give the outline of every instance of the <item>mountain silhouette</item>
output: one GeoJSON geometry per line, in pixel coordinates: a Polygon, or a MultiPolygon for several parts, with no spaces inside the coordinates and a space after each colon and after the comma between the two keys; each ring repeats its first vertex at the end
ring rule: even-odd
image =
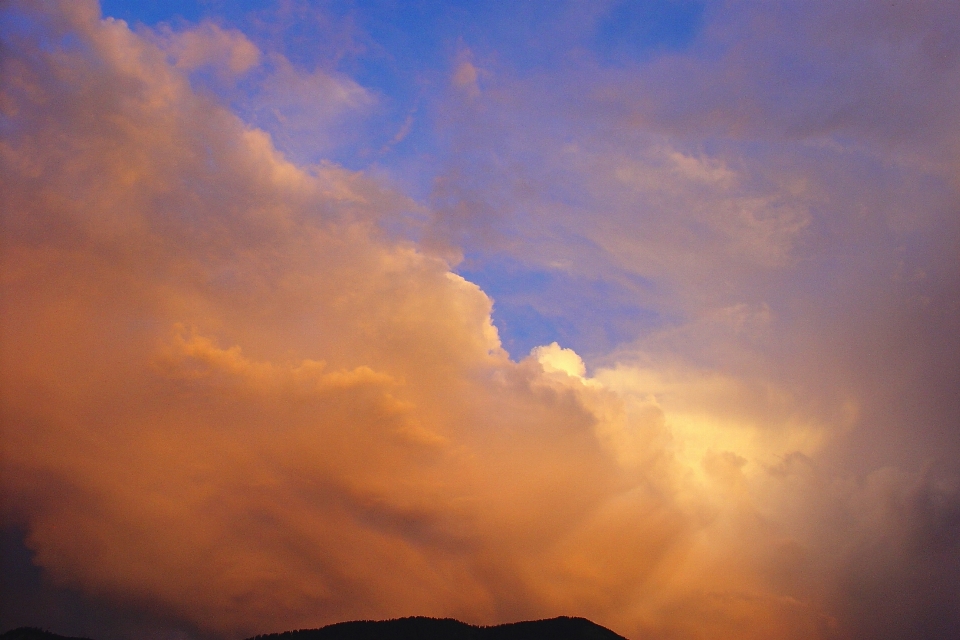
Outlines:
{"type": "MultiPolygon", "coordinates": [[[[358,621],[338,623],[316,629],[291,631],[259,635],[247,640],[626,640],[612,631],[583,618],[571,617],[560,617],[542,620],[517,622],[493,626],[479,626],[467,624],[453,619],[442,619],[423,617],[409,617],[383,621],[358,621]]],[[[23,627],[0,634],[0,640],[90,640],[86,638],[70,638],[31,627],[23,627]]]]}
{"type": "Polygon", "coordinates": [[[334,624],[319,629],[292,631],[274,634],[259,635],[249,640],[624,640],[621,636],[584,618],[561,617],[543,620],[518,622],[493,626],[474,626],[452,619],[440,619],[424,617],[410,617],[384,621],[357,621],[334,624]]]}
{"type": "Polygon", "coordinates": [[[0,640],[90,640],[89,638],[69,637],[56,634],[34,627],[21,627],[6,632],[0,635],[0,640]]]}

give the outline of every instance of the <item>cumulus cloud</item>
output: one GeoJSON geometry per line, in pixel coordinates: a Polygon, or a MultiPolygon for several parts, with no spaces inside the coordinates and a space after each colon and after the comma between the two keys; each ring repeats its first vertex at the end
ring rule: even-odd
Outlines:
{"type": "MultiPolygon", "coordinates": [[[[633,637],[807,638],[957,629],[957,484],[949,468],[914,474],[889,467],[859,478],[830,470],[823,452],[861,417],[855,396],[815,394],[762,366],[720,366],[679,347],[701,333],[729,346],[741,333],[757,339],[778,317],[765,302],[702,305],[694,322],[629,345],[590,375],[579,354],[554,342],[514,361],[502,348],[487,295],[430,250],[386,234],[383,223],[417,205],[369,176],[326,163],[300,167],[278,153],[271,138],[191,86],[187,74],[210,59],[239,74],[258,59],[241,35],[208,25],[179,35],[132,33],[123,22],[100,18],[93,2],[17,2],[4,6],[0,162],[2,200],[2,411],[4,519],[22,526],[35,561],[53,583],[120,606],[147,606],[182,625],[224,638],[351,619],[424,614],[488,623],[563,614],[585,615],[633,637]],[[887,580],[917,589],[920,609],[903,605],[904,616],[882,627],[865,614],[908,592],[887,580]]],[[[645,170],[724,192],[746,182],[742,192],[688,215],[728,240],[712,264],[775,270],[791,264],[811,211],[722,159],[659,144],[635,167],[622,157],[595,163],[588,180],[635,191],[645,170]]],[[[299,95],[332,94],[336,104],[359,104],[367,94],[357,85],[279,65],[278,86],[299,95]]],[[[609,227],[592,238],[615,254],[609,227]]],[[[633,246],[637,264],[658,264],[633,246]]],[[[667,225],[653,239],[673,238],[667,225]]]]}
{"type": "Polygon", "coordinates": [[[415,612],[491,621],[551,609],[541,572],[545,550],[623,486],[619,469],[594,436],[595,416],[564,383],[543,378],[539,365],[510,362],[490,321],[490,301],[476,286],[451,273],[445,261],[384,237],[376,222],[410,203],[361,176],[330,166],[299,169],[275,152],[268,137],[193,91],[185,77],[152,42],[95,13],[18,5],[20,22],[5,34],[11,55],[4,60],[4,243],[3,407],[6,516],[24,521],[36,561],[55,582],[116,601],[146,601],[197,626],[229,635],[415,612]],[[55,44],[42,50],[40,36],[55,44]]]}
{"type": "MultiPolygon", "coordinates": [[[[622,396],[652,394],[664,414],[671,446],[681,446],[693,471],[745,489],[769,473],[798,488],[765,511],[766,524],[786,517],[792,530],[807,528],[789,513],[796,502],[821,532],[793,550],[815,588],[803,587],[844,614],[823,622],[823,634],[910,637],[922,626],[914,616],[871,622],[866,611],[905,597],[899,572],[912,562],[925,566],[916,547],[885,535],[890,529],[920,526],[908,507],[887,511],[871,488],[876,477],[896,477],[897,493],[922,484],[920,468],[960,452],[954,401],[960,352],[955,330],[960,275],[955,258],[960,230],[956,213],[956,120],[941,114],[958,100],[949,79],[960,69],[949,25],[957,24],[957,7],[938,2],[879,7],[867,17],[858,3],[707,3],[703,31],[683,50],[605,67],[568,49],[566,73],[499,70],[481,100],[450,128],[456,149],[437,191],[437,233],[457,240],[474,261],[469,267],[485,286],[498,283],[484,272],[507,255],[513,272],[536,274],[518,294],[506,285],[496,304],[506,327],[532,309],[545,318],[578,319],[560,326],[604,383],[622,396]],[[593,329],[609,321],[614,308],[622,325],[613,344],[593,329]],[[867,533],[866,510],[886,512],[877,533],[867,533]],[[851,539],[871,540],[858,563],[850,562],[851,539]],[[728,398],[736,416],[728,420],[718,398],[728,398]],[[778,453],[765,461],[751,442],[778,453]],[[819,558],[833,558],[833,568],[816,569],[819,558]],[[813,493],[833,497],[813,505],[813,493]]],[[[958,575],[944,564],[933,581],[954,599],[958,575]]],[[[939,603],[931,615],[942,630],[956,628],[956,617],[939,603]]],[[[937,501],[952,504],[951,482],[941,478],[937,501]]],[[[956,464],[944,463],[937,473],[956,478],[956,464]]],[[[943,601],[927,589],[913,603],[943,601]]]]}

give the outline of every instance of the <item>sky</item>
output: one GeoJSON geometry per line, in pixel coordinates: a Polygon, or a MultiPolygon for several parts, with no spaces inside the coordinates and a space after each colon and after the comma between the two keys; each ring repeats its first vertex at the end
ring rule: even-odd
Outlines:
{"type": "Polygon", "coordinates": [[[490,624],[563,615],[584,616],[633,640],[957,638],[960,631],[960,6],[953,1],[679,0],[521,2],[5,0],[0,7],[0,473],[3,562],[0,631],[25,624],[103,640],[228,640],[349,620],[426,615],[490,624]]]}

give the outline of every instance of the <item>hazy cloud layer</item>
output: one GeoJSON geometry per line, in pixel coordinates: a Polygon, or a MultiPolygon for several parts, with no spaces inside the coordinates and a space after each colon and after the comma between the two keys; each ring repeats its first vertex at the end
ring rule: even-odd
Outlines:
{"type": "MultiPolygon", "coordinates": [[[[810,113],[756,103],[752,133],[736,126],[722,92],[691,72],[705,93],[678,116],[658,78],[680,73],[686,53],[666,56],[631,83],[597,73],[585,104],[619,104],[565,137],[511,118],[546,103],[558,122],[581,123],[577,101],[496,69],[475,52],[453,60],[446,126],[457,131],[453,145],[471,149],[437,181],[435,222],[420,245],[384,231],[422,206],[368,174],[325,163],[301,167],[288,161],[267,135],[191,84],[191,75],[210,67],[226,83],[262,64],[273,65],[251,107],[292,119],[316,102],[324,119],[372,102],[371,93],[352,80],[266,56],[241,33],[208,22],[191,29],[132,32],[125,23],[101,18],[94,2],[33,2],[3,6],[0,100],[2,223],[2,430],[4,521],[20,526],[46,580],[106,606],[148,611],[165,625],[158,632],[195,631],[225,638],[352,619],[434,614],[484,623],[557,615],[584,615],[636,638],[948,638],[960,631],[960,486],[957,473],[958,275],[954,124],[943,114],[935,151],[925,156],[929,135],[914,127],[885,140],[884,127],[852,115],[847,146],[801,125],[810,113]],[[447,258],[458,245],[580,278],[620,284],[633,300],[674,319],[635,334],[585,365],[577,353],[555,342],[512,357],[502,348],[486,293],[454,272],[447,258]],[[699,146],[699,127],[728,132],[699,146]],[[651,107],[629,101],[633,93],[653,95],[651,107]],[[533,148],[544,161],[521,162],[533,148]]],[[[722,70],[753,69],[767,36],[732,54],[722,14],[704,32],[722,70]]],[[[890,83],[912,78],[926,89],[958,68],[945,34],[937,54],[945,67],[927,81],[896,66],[890,83]]],[[[914,41],[894,15],[882,14],[884,42],[914,41]]],[[[747,12],[762,26],[766,11],[736,4],[731,15],[747,12]]],[[[848,45],[827,29],[825,48],[843,53],[848,45]]],[[[801,10],[798,25],[833,16],[801,10]]],[[[938,5],[923,5],[922,19],[936,22],[938,5]]],[[[106,625],[86,633],[125,634],[106,625]]]]}

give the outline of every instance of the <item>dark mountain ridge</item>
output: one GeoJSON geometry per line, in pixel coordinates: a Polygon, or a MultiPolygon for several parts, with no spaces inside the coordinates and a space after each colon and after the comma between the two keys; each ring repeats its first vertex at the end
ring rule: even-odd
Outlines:
{"type": "Polygon", "coordinates": [[[89,638],[71,637],[63,636],[34,627],[20,627],[6,632],[0,635],[0,640],[90,640],[89,638]]]}
{"type": "MultiPolygon", "coordinates": [[[[409,617],[382,621],[357,621],[337,623],[316,629],[300,630],[258,635],[247,640],[625,640],[623,637],[584,618],[564,617],[532,621],[526,621],[490,626],[471,625],[454,619],[442,619],[423,617],[409,617]]],[[[86,638],[73,638],[62,636],[33,627],[23,627],[0,634],[0,640],[90,640],[86,638]]]]}

